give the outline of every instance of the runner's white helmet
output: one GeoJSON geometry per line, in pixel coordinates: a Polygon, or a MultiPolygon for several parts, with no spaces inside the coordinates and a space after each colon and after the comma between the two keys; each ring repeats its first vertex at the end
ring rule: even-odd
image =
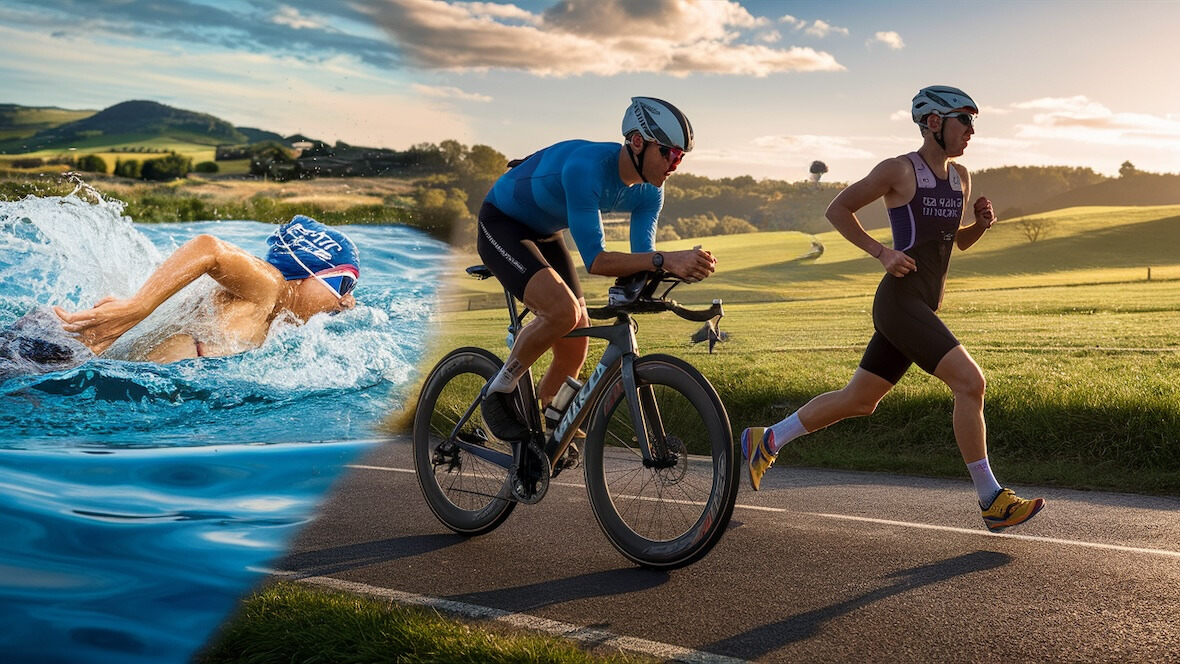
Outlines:
{"type": "Polygon", "coordinates": [[[693,129],[686,116],[674,106],[666,101],[649,97],[634,97],[622,120],[622,132],[624,137],[637,130],[647,140],[666,146],[689,152],[693,149],[694,141],[693,129]]]}
{"type": "Polygon", "coordinates": [[[969,109],[974,113],[978,113],[978,105],[963,91],[955,87],[935,85],[923,88],[914,96],[912,104],[912,118],[915,123],[922,124],[924,117],[931,113],[937,113],[943,115],[955,110],[964,108],[969,109]]]}

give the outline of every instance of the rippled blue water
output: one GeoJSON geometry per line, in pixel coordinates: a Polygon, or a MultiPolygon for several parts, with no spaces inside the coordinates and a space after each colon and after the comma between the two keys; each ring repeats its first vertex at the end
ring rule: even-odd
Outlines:
{"type": "MultiPolygon", "coordinates": [[[[436,285],[445,268],[446,245],[403,227],[343,227],[361,249],[362,275],[355,292],[359,306],[338,316],[317,316],[303,326],[275,326],[262,348],[227,358],[201,358],[163,365],[134,361],[137,338],[192,314],[183,303],[199,299],[213,284],[197,282],[125,337],[102,358],[68,370],[0,378],[0,650],[4,662],[186,662],[314,512],[315,505],[345,465],[375,444],[375,425],[396,404],[422,350],[436,285]]],[[[37,306],[87,307],[104,295],[129,296],[165,256],[193,235],[209,232],[262,256],[271,226],[250,221],[139,225],[122,216],[119,205],[83,194],[0,203],[0,330],[37,306]]]]}

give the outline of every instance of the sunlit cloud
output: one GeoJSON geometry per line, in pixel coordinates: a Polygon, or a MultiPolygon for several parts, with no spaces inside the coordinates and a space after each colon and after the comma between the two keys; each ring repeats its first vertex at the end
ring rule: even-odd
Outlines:
{"type": "Polygon", "coordinates": [[[10,69],[14,63],[0,62],[0,79],[42,77],[72,91],[73,108],[99,109],[129,99],[151,100],[192,111],[208,113],[240,126],[256,127],[286,135],[300,133],[329,142],[340,140],[357,145],[402,148],[424,140],[473,139],[468,119],[438,104],[438,95],[429,98],[417,90],[372,92],[389,89],[391,84],[352,56],[340,55],[314,62],[289,56],[225,51],[208,53],[196,59],[181,51],[152,50],[141,46],[92,42],[83,37],[74,38],[73,49],[63,49],[52,36],[0,27],[0,40],[16,52],[35,55],[21,62],[19,71],[10,69]],[[150,62],[152,68],[139,68],[132,78],[122,67],[128,62],[150,62]],[[85,65],[79,62],[77,52],[87,53],[85,65]]]}
{"type": "Polygon", "coordinates": [[[875,33],[873,37],[866,41],[866,45],[871,48],[877,45],[883,45],[892,50],[900,50],[904,48],[905,44],[900,34],[894,31],[880,31],[875,33]]]}
{"type": "Polygon", "coordinates": [[[1014,132],[1017,137],[1039,139],[1054,139],[1113,145],[1152,147],[1171,150],[1180,149],[1180,120],[1169,115],[1159,116],[1140,113],[1115,112],[1101,103],[1080,95],[1066,98],[1044,98],[1013,104],[1014,109],[1041,111],[1034,114],[1030,123],[1017,124],[1014,132]]]}
{"type": "Polygon", "coordinates": [[[833,26],[821,20],[817,20],[804,30],[805,33],[816,37],[823,38],[830,34],[836,34],[844,36],[849,36],[849,29],[840,27],[833,26]]]}
{"type": "Polygon", "coordinates": [[[779,22],[791,27],[795,32],[802,32],[813,37],[822,38],[826,37],[830,34],[835,34],[847,37],[850,33],[849,29],[832,25],[822,20],[817,20],[810,22],[795,17],[790,15],[784,15],[778,19],[779,22]]]}
{"type": "Polygon", "coordinates": [[[288,6],[284,6],[270,19],[275,23],[297,29],[319,29],[323,27],[319,22],[307,17],[303,15],[295,8],[288,6]]]}
{"type": "Polygon", "coordinates": [[[490,96],[474,93],[469,93],[458,88],[447,86],[432,86],[421,84],[413,84],[410,89],[416,93],[425,97],[440,99],[456,99],[464,101],[489,102],[494,99],[490,96]]]}
{"type": "Polygon", "coordinates": [[[695,73],[706,73],[763,76],[779,72],[844,71],[832,54],[805,47],[774,48],[761,44],[751,44],[770,23],[767,19],[755,17],[735,1],[654,0],[637,4],[623,0],[571,0],[554,5],[541,14],[531,14],[513,5],[499,6],[492,12],[488,3],[447,3],[440,0],[389,0],[383,3],[364,6],[409,61],[422,68],[459,71],[518,70],[541,76],[602,75],[648,72],[680,77],[695,73]]]}

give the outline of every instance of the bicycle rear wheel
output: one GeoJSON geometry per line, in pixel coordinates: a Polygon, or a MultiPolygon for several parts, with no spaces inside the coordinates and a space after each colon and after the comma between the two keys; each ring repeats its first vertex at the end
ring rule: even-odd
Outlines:
{"type": "Polygon", "coordinates": [[[593,412],[584,453],[587,490],[593,511],[610,542],[626,557],[645,567],[671,569],[691,564],[706,555],[722,535],[730,519],[739,486],[739,466],[727,414],[714,389],[696,369],[676,357],[655,355],[638,358],[634,365],[648,437],[656,453],[654,464],[644,464],[620,371],[609,379],[593,412]]]}
{"type": "Polygon", "coordinates": [[[508,468],[493,463],[478,453],[486,450],[488,455],[505,454],[512,459],[511,446],[488,435],[478,405],[454,437],[451,433],[461,418],[478,399],[483,386],[500,368],[502,361],[488,350],[467,347],[452,351],[436,365],[422,387],[413,426],[412,443],[417,478],[427,503],[437,518],[451,530],[464,535],[480,535],[495,529],[509,516],[516,504],[511,498],[508,468]]]}

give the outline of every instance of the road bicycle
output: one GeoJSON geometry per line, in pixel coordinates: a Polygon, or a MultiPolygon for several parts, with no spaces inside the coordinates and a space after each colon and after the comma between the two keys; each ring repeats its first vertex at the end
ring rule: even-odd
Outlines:
{"type": "MultiPolygon", "coordinates": [[[[576,329],[567,336],[604,339],[607,344],[600,361],[549,431],[545,429],[530,370],[521,378],[517,404],[532,432],[528,441],[501,441],[484,425],[479,409],[483,387],[499,371],[503,360],[484,348],[466,347],[451,351],[434,367],[422,387],[413,426],[413,450],[417,478],[430,509],[452,531],[466,535],[484,535],[503,523],[519,503],[534,504],[545,496],[551,479],[570,467],[571,442],[585,434],[581,458],[591,509],[610,543],[629,560],[648,568],[673,569],[699,561],[719,541],[730,519],[739,485],[740,464],[726,411],[714,388],[700,372],[683,360],[666,354],[638,355],[634,314],[670,311],[687,320],[713,324],[724,315],[720,299],[704,310],[688,310],[667,297],[681,280],[659,270],[616,281],[606,306],[589,310],[592,319],[615,319],[615,323],[576,329]]],[[[509,347],[530,310],[518,313],[515,298],[505,290],[509,317],[509,347]]],[[[493,276],[482,264],[466,271],[481,280],[493,276]]]]}

